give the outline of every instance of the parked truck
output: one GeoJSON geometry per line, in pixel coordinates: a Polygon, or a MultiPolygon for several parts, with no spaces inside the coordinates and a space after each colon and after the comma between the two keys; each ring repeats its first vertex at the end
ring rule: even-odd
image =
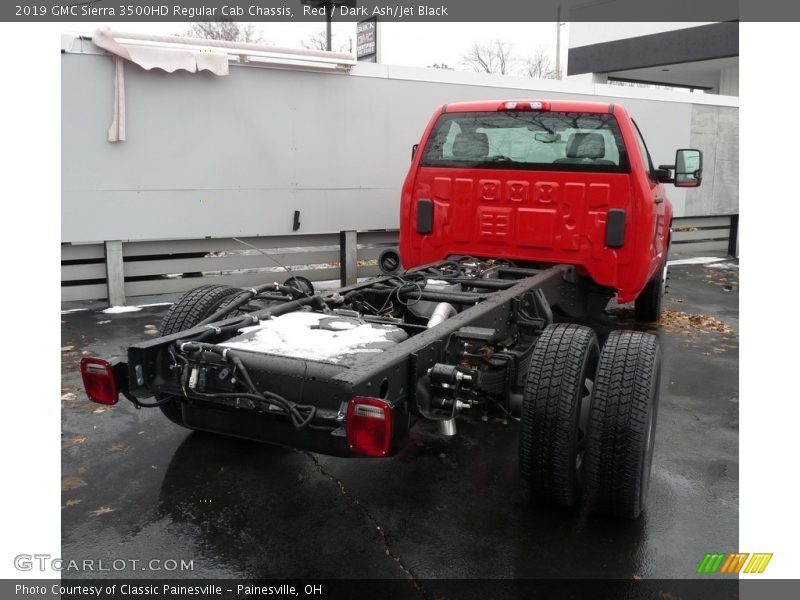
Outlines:
{"type": "Polygon", "coordinates": [[[222,285],[205,285],[187,293],[168,310],[160,326],[161,337],[129,346],[126,359],[86,357],[80,366],[88,398],[103,404],[115,404],[120,394],[138,407],[158,407],[168,419],[183,427],[300,448],[341,457],[387,457],[402,450],[416,421],[436,420],[443,435],[455,435],[458,413],[519,419],[519,470],[533,496],[562,505],[576,505],[584,494],[600,511],[635,519],[643,509],[651,468],[659,392],[660,352],[656,336],[638,331],[612,331],[601,350],[594,329],[570,321],[600,314],[614,296],[621,303],[634,302],[637,319],[654,322],[661,312],[672,212],[663,184],[694,188],[702,182],[702,154],[694,149],[677,149],[674,164],[654,166],[640,131],[623,106],[608,103],[516,100],[448,104],[437,109],[417,145],[402,189],[399,252],[387,252],[379,259],[383,275],[321,295],[301,277],[244,290],[222,285]]]}

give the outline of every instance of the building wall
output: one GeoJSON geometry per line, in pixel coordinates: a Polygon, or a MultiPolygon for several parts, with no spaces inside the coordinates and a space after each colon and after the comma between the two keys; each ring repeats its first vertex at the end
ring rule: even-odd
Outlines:
{"type": "Polygon", "coordinates": [[[114,144],[105,141],[112,115],[113,63],[107,55],[62,53],[62,242],[175,239],[292,234],[295,209],[301,212],[299,235],[342,231],[397,228],[400,191],[412,150],[437,105],[453,101],[507,98],[578,98],[624,103],[636,118],[648,142],[656,164],[673,162],[675,149],[701,143],[714,150],[713,165],[726,170],[713,184],[687,196],[683,190],[669,189],[677,216],[715,214],[738,209],[738,193],[725,174],[738,169],[738,160],[730,145],[736,129],[737,100],[706,95],[691,99],[684,94],[588,83],[547,81],[359,63],[348,76],[232,65],[230,76],[148,71],[126,64],[127,141],[114,144]]]}
{"type": "Polygon", "coordinates": [[[729,107],[695,105],[692,109],[690,145],[703,151],[703,184],[698,188],[687,190],[684,212],[690,215],[714,215],[737,214],[739,210],[738,178],[739,174],[739,132],[738,109],[729,107]]]}

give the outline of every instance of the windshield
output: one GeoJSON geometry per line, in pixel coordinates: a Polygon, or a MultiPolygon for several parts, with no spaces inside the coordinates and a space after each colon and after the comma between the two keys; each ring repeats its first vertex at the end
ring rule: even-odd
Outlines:
{"type": "Polygon", "coordinates": [[[420,165],[442,167],[618,172],[629,172],[629,166],[625,146],[615,118],[609,114],[522,111],[478,112],[444,114],[438,120],[423,152],[420,165]]]}

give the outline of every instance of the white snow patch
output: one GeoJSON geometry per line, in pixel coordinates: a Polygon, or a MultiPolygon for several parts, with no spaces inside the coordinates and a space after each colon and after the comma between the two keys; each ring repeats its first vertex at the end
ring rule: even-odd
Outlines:
{"type": "Polygon", "coordinates": [[[708,268],[721,269],[739,269],[739,264],[734,262],[725,261],[721,262],[713,263],[707,265],[708,268]]]}
{"type": "Polygon", "coordinates": [[[103,313],[108,314],[117,314],[131,312],[136,312],[142,310],[142,307],[136,306],[113,306],[102,311],[103,313]]]}
{"type": "Polygon", "coordinates": [[[356,328],[358,324],[352,321],[332,321],[327,325],[332,329],[340,331],[349,330],[356,328]]]}
{"type": "Polygon", "coordinates": [[[98,325],[102,325],[107,324],[113,322],[110,320],[102,320],[97,322],[98,325]]]}
{"type": "Polygon", "coordinates": [[[390,341],[387,335],[397,328],[392,327],[384,328],[377,328],[368,323],[360,324],[343,320],[334,322],[353,326],[349,329],[333,330],[316,328],[321,320],[329,317],[323,314],[304,312],[293,312],[269,320],[261,321],[259,325],[241,329],[242,336],[251,335],[242,339],[234,339],[219,345],[237,349],[311,360],[337,362],[342,354],[383,352],[378,348],[365,348],[367,344],[390,341]]]}
{"type": "Polygon", "coordinates": [[[721,262],[726,262],[730,259],[728,259],[717,257],[691,257],[693,258],[679,259],[668,261],[668,266],[686,265],[699,264],[707,264],[721,262]]]}
{"type": "Polygon", "coordinates": [[[87,308],[77,308],[73,309],[63,310],[61,312],[62,315],[77,312],[86,311],[90,310],[87,308]]]}

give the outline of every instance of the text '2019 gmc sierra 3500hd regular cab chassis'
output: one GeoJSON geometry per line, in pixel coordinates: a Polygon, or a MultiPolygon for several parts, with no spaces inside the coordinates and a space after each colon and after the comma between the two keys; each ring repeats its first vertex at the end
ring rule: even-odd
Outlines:
{"type": "Polygon", "coordinates": [[[659,388],[660,352],[655,336],[637,331],[612,331],[601,350],[594,330],[568,321],[601,312],[615,294],[621,303],[634,301],[637,319],[652,321],[659,317],[670,237],[671,207],[662,184],[697,187],[702,177],[702,154],[696,150],[677,150],[675,164],[654,167],[638,127],[621,105],[563,101],[485,101],[444,105],[436,110],[413,154],[412,163],[402,189],[399,254],[381,257],[382,276],[320,295],[298,277],[245,290],[209,284],[186,293],[164,316],[159,338],[131,345],[126,360],[84,357],[81,369],[87,395],[95,402],[114,404],[121,393],[138,407],[158,407],[171,421],[189,428],[291,446],[331,455],[385,457],[400,451],[417,419],[438,420],[441,433],[453,435],[459,411],[520,419],[519,469],[533,495],[563,505],[575,505],[584,493],[600,511],[634,519],[642,511],[651,467],[659,388]]]}

